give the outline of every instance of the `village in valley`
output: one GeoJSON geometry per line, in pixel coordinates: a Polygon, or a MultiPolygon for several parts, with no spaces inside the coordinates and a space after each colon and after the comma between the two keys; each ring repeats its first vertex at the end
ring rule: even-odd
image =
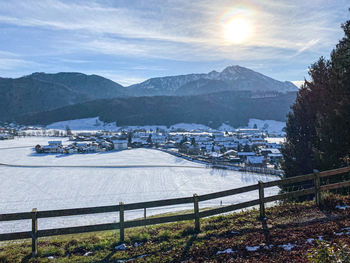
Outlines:
{"type": "Polygon", "coordinates": [[[192,129],[185,127],[166,129],[157,128],[127,127],[121,128],[117,131],[72,131],[67,125],[65,130],[55,130],[38,127],[21,127],[13,125],[4,125],[0,130],[0,139],[12,139],[17,136],[19,137],[30,136],[47,136],[55,139],[48,139],[47,145],[32,145],[38,154],[82,154],[126,150],[134,148],[154,148],[189,160],[208,164],[215,168],[233,169],[272,174],[281,174],[280,165],[282,158],[281,149],[285,134],[283,131],[271,133],[265,126],[258,129],[256,125],[252,128],[241,128],[228,131],[198,128],[194,127],[192,129]]]}

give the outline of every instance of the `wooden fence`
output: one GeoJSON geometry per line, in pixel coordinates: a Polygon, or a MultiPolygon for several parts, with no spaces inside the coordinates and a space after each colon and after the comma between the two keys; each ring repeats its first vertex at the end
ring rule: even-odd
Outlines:
{"type": "Polygon", "coordinates": [[[0,234],[0,241],[23,239],[32,238],[32,256],[37,256],[38,238],[41,237],[110,230],[120,229],[120,242],[124,242],[124,230],[128,228],[180,221],[187,220],[194,220],[195,231],[200,232],[200,218],[207,217],[253,206],[259,205],[260,209],[260,217],[265,219],[265,203],[313,194],[318,205],[322,202],[320,192],[350,186],[350,180],[338,183],[320,185],[321,178],[345,173],[350,171],[350,167],[336,169],[320,172],[315,170],[314,173],[285,179],[267,182],[260,182],[256,184],[234,189],[202,195],[194,195],[190,197],[186,197],[136,203],[125,204],[121,202],[119,205],[81,208],[41,211],[34,209],[30,212],[26,212],[5,214],[0,214],[0,221],[10,221],[31,219],[32,223],[32,231],[8,233],[0,234]],[[43,218],[70,216],[103,213],[109,212],[119,212],[119,222],[71,227],[38,230],[38,219],[43,218]],[[248,192],[255,190],[259,190],[259,199],[257,199],[203,211],[199,211],[199,202],[230,196],[248,192]],[[150,218],[146,218],[146,209],[151,208],[183,204],[193,203],[194,213],[167,216],[150,218]],[[275,195],[267,197],[264,196],[264,189],[270,187],[287,185],[304,182],[306,181],[313,181],[314,187],[275,195]],[[125,221],[124,212],[130,210],[135,210],[137,209],[144,209],[144,218],[130,221],[125,221]]]}

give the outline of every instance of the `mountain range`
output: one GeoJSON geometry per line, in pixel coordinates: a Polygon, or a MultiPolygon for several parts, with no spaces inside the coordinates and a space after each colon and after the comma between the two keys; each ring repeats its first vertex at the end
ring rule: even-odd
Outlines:
{"type": "MultiPolygon", "coordinates": [[[[252,111],[242,111],[243,105],[237,99],[244,97],[246,102],[255,98],[260,98],[268,101],[270,97],[281,98],[286,95],[295,99],[295,95],[298,89],[290,82],[284,82],[278,81],[246,68],[238,66],[231,66],[226,68],[221,72],[212,71],[207,74],[193,74],[153,78],[147,80],[141,83],[125,87],[108,79],[95,75],[87,75],[80,73],[58,73],[54,74],[36,73],[18,78],[0,78],[0,121],[15,121],[26,123],[31,120],[32,124],[47,124],[55,121],[81,118],[85,116],[94,117],[99,116],[103,119],[127,125],[155,124],[174,124],[173,121],[183,122],[188,121],[206,124],[215,123],[224,116],[231,115],[235,117],[223,118],[224,122],[230,119],[231,125],[241,123],[240,118],[244,115],[244,121],[248,117],[256,117],[252,111]],[[227,95],[230,100],[219,101],[223,94],[227,95]],[[150,117],[145,117],[149,108],[155,121],[150,117]],[[115,117],[103,112],[113,112],[115,117]],[[240,104],[237,108],[233,103],[240,104]],[[175,116],[177,111],[179,118],[175,116]],[[188,115],[193,117],[187,119],[188,115]]],[[[294,100],[288,100],[288,105],[278,105],[278,99],[274,99],[274,104],[267,109],[274,113],[274,107],[288,109],[281,112],[284,118],[294,100]]],[[[281,116],[273,116],[269,119],[281,120],[281,116]]],[[[280,103],[287,103],[281,99],[280,103]]]]}

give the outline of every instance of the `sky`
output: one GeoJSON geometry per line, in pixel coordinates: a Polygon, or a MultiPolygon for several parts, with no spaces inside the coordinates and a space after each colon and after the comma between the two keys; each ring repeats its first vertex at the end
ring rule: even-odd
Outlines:
{"type": "Polygon", "coordinates": [[[308,76],[308,67],[321,56],[327,57],[343,35],[340,25],[350,18],[350,0],[252,0],[246,1],[224,0],[101,0],[97,1],[87,0],[0,0],[0,77],[18,77],[36,72],[78,72],[101,75],[125,86],[140,82],[152,77],[156,77],[194,73],[207,73],[213,70],[220,71],[231,65],[240,65],[254,70],[278,80],[301,81],[308,76]]]}

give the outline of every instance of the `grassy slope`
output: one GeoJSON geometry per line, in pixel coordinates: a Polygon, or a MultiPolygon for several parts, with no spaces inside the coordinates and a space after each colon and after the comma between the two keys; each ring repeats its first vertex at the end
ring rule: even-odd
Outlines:
{"type": "Polygon", "coordinates": [[[204,262],[305,262],[307,253],[312,248],[317,246],[316,242],[310,243],[306,242],[310,238],[318,239],[320,235],[324,240],[339,243],[350,244],[350,235],[345,233],[341,235],[336,235],[342,228],[350,227],[350,209],[342,210],[334,208],[338,204],[350,204],[350,197],[327,197],[323,211],[316,207],[313,202],[295,203],[289,203],[266,209],[268,231],[262,229],[262,222],[258,220],[258,210],[253,210],[222,216],[213,217],[201,220],[202,232],[197,235],[193,233],[193,221],[181,222],[126,230],[126,243],[128,247],[126,251],[117,251],[113,248],[118,245],[119,231],[114,231],[39,239],[39,257],[35,259],[30,258],[31,245],[30,241],[6,243],[0,244],[0,262],[120,262],[125,259],[138,258],[134,261],[147,262],[204,262]],[[278,246],[288,244],[288,243],[297,245],[289,252],[278,246]],[[232,254],[224,253],[218,255],[217,252],[229,248],[237,252],[232,254]],[[259,246],[257,251],[248,252],[245,246],[259,246]],[[263,247],[270,244],[274,245],[270,250],[263,247]],[[142,246],[134,246],[135,242],[142,242],[142,246]],[[51,255],[54,259],[48,259],[51,255]],[[137,258],[143,255],[147,256],[137,258]]]}

